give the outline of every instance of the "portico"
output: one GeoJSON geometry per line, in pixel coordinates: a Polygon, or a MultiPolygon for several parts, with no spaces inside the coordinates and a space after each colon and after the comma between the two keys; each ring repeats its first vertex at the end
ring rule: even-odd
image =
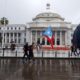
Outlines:
{"type": "Polygon", "coordinates": [[[70,41],[71,37],[71,33],[70,33],[72,29],[71,27],[71,23],[69,22],[64,21],[64,17],[63,19],[59,14],[51,12],[45,12],[38,14],[33,20],[33,22],[28,23],[30,27],[31,35],[31,42],[38,43],[36,42],[41,43],[42,43],[43,46],[50,46],[50,45],[46,38],[44,38],[42,34],[43,34],[44,30],[50,25],[52,28],[52,29],[54,36],[55,37],[53,43],[54,41],[54,46],[57,47],[57,46],[61,47],[65,47],[66,46],[71,45],[71,39],[70,41]]]}

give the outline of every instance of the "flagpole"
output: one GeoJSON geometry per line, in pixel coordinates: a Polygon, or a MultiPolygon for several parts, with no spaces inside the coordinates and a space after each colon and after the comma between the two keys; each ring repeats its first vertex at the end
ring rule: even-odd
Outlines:
{"type": "Polygon", "coordinates": [[[4,24],[2,32],[3,33],[2,38],[2,48],[4,48],[4,35],[5,23],[5,16],[3,20],[4,24]]]}
{"type": "MultiPolygon", "coordinates": [[[[5,21],[6,17],[4,17],[3,18],[3,25],[2,36],[2,48],[4,48],[4,33],[5,25],[5,21]]],[[[6,11],[5,7],[6,9],[6,0],[4,0],[4,16],[5,16],[6,11]]]]}

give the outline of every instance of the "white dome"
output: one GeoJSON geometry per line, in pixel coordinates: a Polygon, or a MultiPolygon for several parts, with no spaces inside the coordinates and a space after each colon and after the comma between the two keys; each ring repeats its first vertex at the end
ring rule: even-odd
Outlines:
{"type": "Polygon", "coordinates": [[[57,18],[61,18],[61,16],[56,13],[53,13],[49,12],[51,13],[48,12],[46,13],[41,13],[36,16],[36,18],[45,17],[43,18],[48,17],[57,18]]]}
{"type": "Polygon", "coordinates": [[[39,18],[44,19],[52,19],[50,20],[55,19],[59,19],[64,20],[64,18],[62,18],[59,14],[50,12],[43,12],[45,13],[41,13],[36,16],[33,20],[34,21],[37,19],[41,19],[39,18]]]}

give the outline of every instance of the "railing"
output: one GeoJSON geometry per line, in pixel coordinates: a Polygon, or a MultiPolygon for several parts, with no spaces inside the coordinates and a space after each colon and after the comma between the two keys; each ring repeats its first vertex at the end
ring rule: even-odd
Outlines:
{"type": "MultiPolygon", "coordinates": [[[[57,51],[53,50],[55,51],[51,50],[40,50],[42,49],[38,50],[34,49],[33,53],[34,51],[34,57],[38,57],[43,58],[41,57],[46,58],[80,58],[80,55],[76,55],[76,57],[73,53],[72,55],[70,51],[69,51],[55,50],[57,51]]],[[[24,51],[23,53],[23,48],[21,47],[17,47],[16,49],[12,51],[10,48],[0,48],[0,57],[23,57],[24,51]]]]}
{"type": "Polygon", "coordinates": [[[50,24],[52,26],[57,27],[55,26],[60,27],[65,27],[68,26],[66,27],[70,26],[70,24],[66,24],[64,23],[58,24],[58,22],[48,22],[50,23],[46,22],[41,23],[43,22],[38,22],[36,23],[31,23],[28,25],[36,27],[35,26],[45,27],[49,25],[50,24]]]}

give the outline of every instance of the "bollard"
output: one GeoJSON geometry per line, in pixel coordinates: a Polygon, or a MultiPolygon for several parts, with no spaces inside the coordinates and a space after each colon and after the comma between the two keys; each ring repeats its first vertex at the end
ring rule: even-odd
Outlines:
{"type": "Polygon", "coordinates": [[[44,58],[43,53],[43,49],[42,52],[42,65],[43,63],[43,56],[44,58]]]}
{"type": "Polygon", "coordinates": [[[55,51],[55,58],[57,58],[57,51],[55,51]]]}
{"type": "Polygon", "coordinates": [[[43,57],[43,49],[42,51],[42,59],[43,57]]]}
{"type": "Polygon", "coordinates": [[[68,51],[68,58],[70,58],[70,51],[68,51]]]}
{"type": "Polygon", "coordinates": [[[3,49],[3,58],[4,56],[4,47],[3,49]]]}
{"type": "Polygon", "coordinates": [[[16,55],[15,55],[17,58],[17,52],[16,50],[16,55]]]}

